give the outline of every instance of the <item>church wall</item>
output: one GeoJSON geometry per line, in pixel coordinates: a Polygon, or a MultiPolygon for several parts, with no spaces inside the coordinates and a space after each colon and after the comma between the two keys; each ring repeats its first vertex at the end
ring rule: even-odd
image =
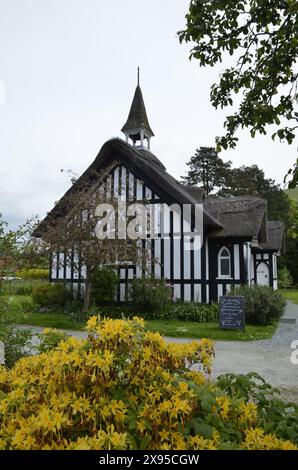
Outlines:
{"type": "Polygon", "coordinates": [[[219,300],[220,296],[227,294],[232,286],[240,285],[247,282],[245,267],[245,241],[241,239],[225,238],[209,238],[208,249],[209,273],[206,292],[208,292],[208,298],[209,302],[219,300]],[[229,254],[229,273],[223,276],[220,271],[220,253],[225,248],[229,254]]]}
{"type": "MultiPolygon", "coordinates": [[[[130,201],[145,201],[154,207],[156,235],[154,239],[139,240],[139,244],[147,247],[150,256],[147,275],[157,278],[164,278],[171,285],[174,298],[186,301],[203,302],[218,301],[219,297],[226,294],[233,285],[238,285],[249,282],[254,283],[256,275],[256,255],[251,253],[250,243],[243,239],[223,238],[209,238],[205,235],[201,249],[187,250],[187,243],[190,239],[191,228],[182,215],[170,212],[165,219],[164,232],[169,233],[166,238],[161,237],[160,206],[163,202],[158,194],[136,176],[123,165],[119,165],[114,168],[101,186],[97,190],[130,201]],[[229,251],[231,267],[230,275],[226,277],[220,276],[218,272],[218,261],[219,251],[225,245],[229,251]],[[154,257],[159,261],[154,263],[154,257]]],[[[79,255],[73,252],[53,254],[51,262],[51,281],[67,281],[78,296],[82,294],[84,285],[85,267],[81,265],[79,255]]],[[[117,298],[119,302],[128,300],[130,280],[134,278],[139,278],[143,275],[140,266],[132,265],[125,268],[118,268],[119,284],[117,298]]],[[[267,258],[272,273],[269,278],[272,285],[276,286],[276,278],[272,277],[275,262],[271,253],[267,258]]]]}
{"type": "Polygon", "coordinates": [[[272,251],[268,251],[268,252],[253,250],[251,259],[252,267],[253,278],[252,279],[252,283],[257,284],[262,284],[261,276],[258,280],[258,268],[261,264],[267,266],[268,274],[268,283],[264,282],[264,285],[268,285],[274,289],[277,289],[278,285],[277,280],[277,263],[276,259],[278,255],[272,251]]]}

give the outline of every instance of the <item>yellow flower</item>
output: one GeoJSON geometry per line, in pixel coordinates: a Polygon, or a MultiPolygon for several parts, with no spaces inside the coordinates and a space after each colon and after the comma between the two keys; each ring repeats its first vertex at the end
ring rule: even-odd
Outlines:
{"type": "Polygon", "coordinates": [[[257,416],[257,406],[255,403],[251,402],[245,403],[246,402],[241,402],[238,407],[240,415],[239,418],[239,422],[245,423],[248,424],[252,424],[256,422],[257,416]]]}
{"type": "Polygon", "coordinates": [[[0,438],[0,450],[5,450],[6,448],[6,443],[5,439],[0,438]]]}
{"type": "Polygon", "coordinates": [[[104,319],[93,317],[88,322],[89,334],[86,340],[68,338],[51,351],[22,359],[9,371],[0,366],[0,449],[14,449],[53,450],[76,449],[105,450],[116,449],[123,450],[134,446],[133,439],[148,437],[147,449],[215,449],[226,443],[223,428],[213,429],[212,439],[205,439],[199,435],[193,436],[188,433],[193,431],[191,423],[198,419],[200,412],[200,399],[205,392],[216,398],[213,411],[218,418],[211,421],[212,413],[206,413],[206,423],[229,420],[234,427],[243,433],[242,444],[232,442],[230,446],[248,449],[295,449],[293,442],[280,440],[274,434],[266,434],[263,429],[257,428],[258,419],[257,408],[254,403],[240,401],[229,395],[222,395],[215,384],[206,381],[213,355],[213,343],[207,339],[185,344],[167,344],[159,333],[145,332],[143,319],[123,320],[104,319]],[[201,370],[197,372],[190,367],[195,363],[199,364],[201,370]],[[134,426],[129,429],[130,421],[134,426]]]}
{"type": "Polygon", "coordinates": [[[84,410],[84,405],[81,399],[76,399],[71,405],[73,411],[71,412],[75,415],[79,412],[83,412],[84,410]]]}
{"type": "Polygon", "coordinates": [[[36,439],[30,435],[26,437],[23,442],[24,449],[30,450],[34,449],[37,445],[36,439]]]}
{"type": "Polygon", "coordinates": [[[271,434],[266,435],[263,429],[259,428],[251,428],[245,431],[245,439],[241,446],[245,449],[258,450],[298,450],[298,447],[289,441],[286,441],[279,439],[275,436],[271,434]]]}
{"type": "Polygon", "coordinates": [[[97,326],[98,322],[98,318],[95,316],[93,316],[88,319],[86,329],[89,331],[93,331],[97,326]]]}
{"type": "Polygon", "coordinates": [[[167,430],[163,429],[163,430],[159,432],[159,436],[160,436],[162,442],[168,439],[169,437],[169,432],[167,430]]]}
{"type": "Polygon", "coordinates": [[[172,446],[169,444],[164,442],[159,448],[161,449],[159,450],[172,450],[172,446]]]}
{"type": "Polygon", "coordinates": [[[71,354],[70,359],[72,363],[72,365],[77,366],[81,366],[83,361],[81,354],[77,351],[72,353],[71,354]]]}
{"type": "Polygon", "coordinates": [[[109,438],[111,443],[113,447],[111,448],[122,450],[126,448],[126,433],[122,434],[114,432],[115,433],[111,434],[110,438],[109,438]]]}
{"type": "Polygon", "coordinates": [[[217,444],[215,440],[213,439],[205,439],[201,436],[197,435],[195,436],[190,438],[189,441],[189,449],[192,450],[216,450],[217,448],[217,444]]]}
{"type": "Polygon", "coordinates": [[[224,420],[226,420],[229,418],[230,406],[230,399],[226,396],[221,396],[216,398],[216,402],[219,406],[219,413],[220,417],[224,420]]]}
{"type": "Polygon", "coordinates": [[[206,382],[206,378],[202,372],[198,371],[186,371],[184,375],[185,377],[191,379],[195,384],[200,386],[206,382]]]}
{"type": "Polygon", "coordinates": [[[189,392],[190,391],[187,383],[185,382],[179,382],[179,390],[183,393],[189,392]]]}
{"type": "Polygon", "coordinates": [[[141,434],[145,432],[143,431],[146,431],[146,426],[144,422],[145,421],[138,421],[137,424],[137,428],[138,430],[141,434]]]}
{"type": "Polygon", "coordinates": [[[88,439],[86,438],[81,438],[79,437],[76,444],[74,445],[74,449],[77,450],[90,450],[90,447],[88,443],[88,439]]]}
{"type": "Polygon", "coordinates": [[[63,424],[69,424],[69,421],[66,417],[65,418],[61,412],[57,412],[53,414],[52,421],[54,426],[56,430],[60,430],[61,429],[63,424]]]}
{"type": "Polygon", "coordinates": [[[39,412],[38,417],[39,426],[47,430],[52,430],[54,426],[51,418],[50,411],[46,408],[44,408],[39,412]]]}
{"type": "Polygon", "coordinates": [[[144,346],[143,352],[142,350],[144,360],[147,361],[149,361],[152,355],[152,352],[150,347],[146,346],[145,348],[144,346]]]}
{"type": "Polygon", "coordinates": [[[180,433],[176,432],[175,432],[171,434],[172,441],[172,445],[174,450],[186,450],[187,448],[186,442],[182,435],[180,433]]]}
{"type": "Polygon", "coordinates": [[[141,317],[134,316],[132,319],[135,324],[138,328],[143,329],[145,326],[145,322],[143,318],[141,317]]]}
{"type": "Polygon", "coordinates": [[[115,416],[116,420],[119,421],[123,421],[125,417],[125,415],[127,411],[127,406],[123,401],[119,400],[119,401],[116,400],[112,400],[109,406],[110,413],[115,416]]]}
{"type": "Polygon", "coordinates": [[[24,432],[24,430],[16,430],[14,435],[12,439],[12,443],[15,448],[20,449],[24,449],[24,441],[26,437],[26,435],[24,432]]]}

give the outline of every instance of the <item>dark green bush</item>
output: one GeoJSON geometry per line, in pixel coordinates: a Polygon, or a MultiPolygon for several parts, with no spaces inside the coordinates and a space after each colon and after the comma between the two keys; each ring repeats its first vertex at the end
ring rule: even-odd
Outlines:
{"type": "Polygon", "coordinates": [[[51,284],[42,284],[44,285],[37,286],[33,289],[32,293],[32,297],[35,304],[43,307],[48,305],[48,294],[50,287],[51,289],[51,284]]]}
{"type": "Polygon", "coordinates": [[[32,268],[30,269],[23,269],[19,271],[17,271],[16,276],[20,277],[24,279],[33,280],[48,280],[49,278],[49,270],[47,269],[36,268],[32,268]]]}
{"type": "Polygon", "coordinates": [[[293,285],[293,278],[290,272],[287,268],[286,266],[285,266],[278,270],[278,287],[282,289],[287,289],[292,287],[293,285]]]}
{"type": "Polygon", "coordinates": [[[20,283],[20,284],[15,286],[14,293],[14,295],[31,295],[34,287],[30,282],[25,282],[27,283],[20,283]]]}
{"type": "Polygon", "coordinates": [[[131,290],[132,300],[134,307],[139,310],[145,312],[153,312],[157,314],[163,313],[167,311],[170,306],[172,302],[172,292],[171,287],[167,284],[165,280],[159,279],[144,278],[142,279],[136,279],[132,280],[131,286],[131,290]]]}
{"type": "Polygon", "coordinates": [[[218,321],[218,304],[211,304],[189,303],[184,303],[178,302],[173,304],[169,310],[167,314],[167,318],[171,318],[184,321],[205,322],[214,322],[218,321]]]}
{"type": "Polygon", "coordinates": [[[29,296],[25,296],[24,298],[18,299],[16,303],[15,304],[15,310],[20,312],[21,313],[27,313],[32,311],[33,309],[34,311],[34,304],[32,298],[29,296]]]}
{"type": "Polygon", "coordinates": [[[72,296],[71,292],[67,287],[60,283],[55,283],[51,284],[43,284],[38,286],[33,289],[32,293],[32,297],[34,302],[37,306],[44,307],[62,307],[66,306],[67,302],[71,300],[72,296]]]}
{"type": "Polygon", "coordinates": [[[31,295],[32,291],[33,288],[31,283],[27,281],[19,280],[7,280],[2,282],[2,289],[1,293],[4,295],[31,295]]]}
{"type": "Polygon", "coordinates": [[[274,291],[271,287],[265,286],[251,286],[243,285],[245,286],[235,287],[230,291],[228,295],[244,296],[245,300],[245,317],[247,323],[258,325],[270,325],[279,319],[283,312],[286,303],[284,298],[278,291],[274,291]]]}
{"type": "Polygon", "coordinates": [[[5,365],[10,368],[15,364],[18,359],[30,353],[32,334],[31,330],[14,328],[12,324],[22,320],[23,314],[12,308],[10,302],[4,297],[0,295],[0,342],[3,342],[4,348],[4,353],[5,365]]]}
{"type": "MultiPolygon", "coordinates": [[[[210,304],[188,303],[176,302],[174,303],[170,303],[164,311],[148,311],[148,309],[144,310],[133,304],[109,305],[103,306],[98,310],[97,308],[93,308],[88,312],[88,316],[101,314],[101,317],[118,318],[130,318],[136,315],[142,317],[146,320],[161,319],[165,320],[175,319],[183,321],[206,322],[218,322],[218,304],[210,304]]],[[[79,317],[77,321],[83,321],[87,318],[81,318],[79,317]]],[[[76,319],[76,315],[75,313],[70,316],[76,319]]]]}
{"type": "Polygon", "coordinates": [[[102,317],[117,319],[126,318],[128,319],[136,315],[137,315],[146,319],[151,319],[150,314],[141,311],[136,309],[132,304],[126,304],[116,305],[115,304],[111,305],[101,306],[100,309],[92,307],[88,313],[88,317],[100,314],[101,318],[102,317]]]}
{"type": "Polygon", "coordinates": [[[32,334],[31,330],[14,328],[10,326],[6,326],[5,329],[0,331],[0,341],[3,341],[4,347],[4,352],[5,366],[9,368],[13,367],[16,362],[22,357],[27,356],[31,354],[32,345],[31,342],[32,338],[32,334]]]}
{"type": "Polygon", "coordinates": [[[118,277],[115,271],[109,268],[97,268],[92,274],[91,282],[92,288],[91,294],[93,300],[97,305],[101,305],[108,304],[114,302],[117,290],[118,284],[118,277]]]}

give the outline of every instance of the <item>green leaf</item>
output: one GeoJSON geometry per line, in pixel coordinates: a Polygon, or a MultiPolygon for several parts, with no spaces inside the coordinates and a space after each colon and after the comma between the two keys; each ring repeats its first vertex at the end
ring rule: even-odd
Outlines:
{"type": "Polygon", "coordinates": [[[139,450],[143,450],[147,449],[150,442],[151,442],[151,438],[147,435],[145,435],[142,439],[139,446],[139,450]]]}
{"type": "Polygon", "coordinates": [[[211,426],[204,422],[195,422],[195,420],[192,420],[193,427],[195,431],[195,433],[201,435],[203,438],[208,439],[212,438],[213,434],[213,430],[211,426]]]}
{"type": "Polygon", "coordinates": [[[212,405],[209,401],[205,400],[201,402],[201,406],[204,411],[211,412],[212,410],[212,405]]]}

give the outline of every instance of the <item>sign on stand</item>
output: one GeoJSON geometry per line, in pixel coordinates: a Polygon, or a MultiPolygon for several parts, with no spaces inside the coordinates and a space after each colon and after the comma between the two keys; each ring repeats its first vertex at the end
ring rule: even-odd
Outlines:
{"type": "Polygon", "coordinates": [[[221,296],[219,303],[219,327],[223,329],[238,329],[245,330],[245,319],[244,296],[221,296]]]}

